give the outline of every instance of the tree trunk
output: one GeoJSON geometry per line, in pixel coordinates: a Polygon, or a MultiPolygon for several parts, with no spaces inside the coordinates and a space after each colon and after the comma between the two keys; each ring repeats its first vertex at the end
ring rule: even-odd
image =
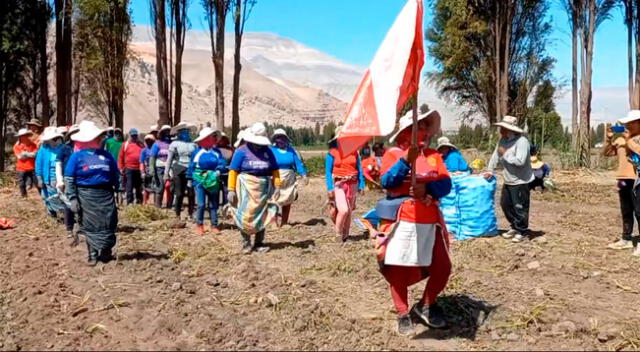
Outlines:
{"type": "Polygon", "coordinates": [[[43,126],[48,126],[50,121],[50,102],[48,86],[48,62],[47,43],[48,23],[40,23],[38,26],[38,46],[40,65],[39,78],[41,111],[42,111],[40,118],[43,126]]]}
{"type": "Polygon", "coordinates": [[[578,68],[578,31],[579,31],[577,15],[574,10],[572,17],[572,121],[572,144],[574,149],[576,149],[578,145],[579,134],[578,117],[578,68]]]}
{"type": "Polygon", "coordinates": [[[635,27],[635,82],[633,86],[632,98],[633,109],[640,109],[640,5],[636,5],[634,13],[636,17],[632,20],[635,22],[634,29],[635,27]]]}
{"type": "Polygon", "coordinates": [[[242,1],[237,0],[234,19],[235,30],[234,68],[232,102],[232,119],[231,142],[234,143],[239,132],[239,98],[240,78],[242,66],[241,61],[242,23],[242,1]]]}
{"type": "Polygon", "coordinates": [[[495,51],[495,101],[496,101],[495,122],[501,121],[502,117],[501,104],[501,100],[500,96],[501,92],[501,76],[500,51],[501,33],[502,33],[499,22],[498,17],[500,16],[496,16],[495,29],[495,51]]]}
{"type": "Polygon", "coordinates": [[[587,9],[588,13],[588,22],[583,31],[582,39],[583,43],[582,47],[583,51],[583,66],[581,90],[580,113],[580,131],[579,160],[579,166],[584,167],[590,167],[590,161],[591,138],[590,133],[590,121],[592,90],[592,68],[593,50],[596,19],[596,7],[595,0],[591,0],[587,9]]]}
{"type": "Polygon", "coordinates": [[[175,30],[175,46],[176,50],[175,63],[175,75],[174,82],[175,86],[174,91],[174,102],[173,121],[175,125],[181,122],[182,96],[182,84],[181,80],[182,72],[182,60],[184,49],[185,38],[186,36],[187,4],[185,0],[173,0],[176,1],[173,12],[175,17],[174,21],[176,29],[175,30]]]}
{"type": "Polygon", "coordinates": [[[72,0],[55,0],[56,22],[56,83],[57,105],[57,125],[62,126],[67,125],[71,120],[71,90],[72,50],[72,0]]]}
{"type": "MultiPolygon", "coordinates": [[[[216,128],[222,132],[224,129],[224,80],[224,53],[226,9],[219,9],[216,14],[217,18],[216,23],[216,51],[214,55],[215,86],[216,106],[215,110],[216,114],[216,128]]],[[[225,0],[217,0],[224,4],[225,0]]],[[[218,6],[227,6],[223,4],[218,6]]]]}
{"type": "Polygon", "coordinates": [[[632,110],[637,108],[634,97],[634,88],[635,74],[634,70],[633,49],[633,44],[634,39],[633,34],[634,21],[633,16],[633,5],[629,1],[625,1],[625,20],[627,28],[627,50],[628,72],[628,83],[629,105],[632,110]]]}
{"type": "Polygon", "coordinates": [[[158,119],[158,125],[171,124],[169,113],[168,92],[167,61],[166,38],[166,21],[165,0],[151,0],[152,4],[152,9],[155,13],[154,18],[156,49],[156,68],[158,95],[158,109],[159,114],[158,119]]]}

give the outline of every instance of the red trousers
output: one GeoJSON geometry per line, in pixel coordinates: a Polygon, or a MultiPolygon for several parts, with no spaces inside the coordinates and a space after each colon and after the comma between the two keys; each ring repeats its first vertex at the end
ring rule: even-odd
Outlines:
{"type": "Polygon", "coordinates": [[[409,311],[408,296],[408,288],[429,276],[421,301],[422,304],[430,305],[436,302],[438,295],[443,291],[447,284],[451,271],[451,263],[448,251],[448,242],[441,231],[436,232],[436,239],[433,250],[432,262],[429,267],[423,267],[385,266],[383,270],[383,274],[389,283],[392,297],[398,315],[406,315],[409,311]]]}

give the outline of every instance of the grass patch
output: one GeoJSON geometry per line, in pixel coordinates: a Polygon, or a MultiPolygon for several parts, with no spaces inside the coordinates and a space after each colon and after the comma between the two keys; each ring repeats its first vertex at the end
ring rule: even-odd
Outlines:
{"type": "Polygon", "coordinates": [[[325,169],[325,156],[314,156],[304,160],[305,167],[307,171],[310,176],[320,176],[324,175],[325,169]]]}
{"type": "Polygon", "coordinates": [[[144,223],[152,221],[162,220],[168,218],[167,214],[162,210],[152,206],[134,205],[129,206],[125,207],[124,212],[124,216],[129,222],[134,223],[144,223]]]}
{"type": "Polygon", "coordinates": [[[170,248],[168,251],[171,260],[176,264],[178,264],[185,260],[188,256],[188,252],[182,248],[170,248]]]}

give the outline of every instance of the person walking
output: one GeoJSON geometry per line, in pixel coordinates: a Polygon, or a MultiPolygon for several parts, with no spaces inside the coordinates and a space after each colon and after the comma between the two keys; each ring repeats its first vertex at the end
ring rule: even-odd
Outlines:
{"type": "Polygon", "coordinates": [[[437,141],[437,145],[436,149],[441,155],[444,161],[446,166],[449,173],[455,173],[466,172],[470,171],[470,168],[466,161],[455,145],[451,143],[448,137],[440,137],[437,141]]]}
{"type": "Polygon", "coordinates": [[[352,213],[355,210],[357,193],[364,194],[365,184],[363,170],[362,170],[360,157],[357,150],[349,155],[343,156],[337,148],[337,136],[340,130],[339,126],[335,132],[335,136],[329,142],[329,152],[325,160],[325,178],[329,202],[335,206],[335,222],[336,240],[342,242],[346,242],[350,234],[351,227],[352,213]]]}
{"type": "Polygon", "coordinates": [[[98,128],[94,123],[87,121],[82,121],[78,132],[71,136],[78,150],[71,155],[64,172],[65,193],[71,204],[70,208],[80,214],[80,229],[85,235],[88,253],[88,265],[95,266],[99,260],[106,263],[113,259],[112,250],[116,243],[116,230],[118,222],[118,216],[114,194],[117,190],[119,185],[118,174],[119,173],[116,161],[110,153],[100,147],[106,130],[98,128]]]}
{"type": "Polygon", "coordinates": [[[169,146],[171,142],[170,136],[171,126],[163,125],[160,129],[158,137],[151,149],[149,165],[149,170],[152,177],[155,190],[155,206],[162,209],[163,197],[166,193],[166,208],[171,208],[172,205],[171,196],[169,189],[170,180],[164,178],[169,146]]]}
{"type": "Polygon", "coordinates": [[[210,231],[215,235],[220,234],[220,230],[218,221],[219,193],[221,186],[221,181],[220,176],[222,171],[227,168],[226,161],[220,152],[216,147],[217,140],[216,131],[209,127],[205,127],[200,131],[198,136],[194,141],[198,146],[191,158],[186,173],[186,177],[192,185],[195,190],[197,203],[196,220],[196,234],[200,235],[204,235],[205,231],[204,226],[204,214],[208,204],[211,226],[210,231]]]}
{"type": "Polygon", "coordinates": [[[141,152],[139,161],[140,163],[140,171],[143,184],[143,204],[147,205],[151,194],[154,194],[155,191],[153,182],[153,178],[151,175],[149,161],[150,163],[151,150],[155,142],[155,137],[151,134],[147,134],[144,138],[144,143],[145,147],[141,152]]]}
{"type": "Polygon", "coordinates": [[[442,307],[437,304],[437,298],[447,285],[451,271],[451,262],[449,254],[449,237],[444,220],[438,206],[438,200],[448,194],[453,186],[445,164],[441,156],[436,150],[429,148],[430,140],[440,129],[440,115],[436,110],[418,116],[418,146],[412,146],[412,135],[413,119],[411,112],[400,119],[398,131],[389,139],[396,146],[387,150],[383,158],[381,183],[388,195],[377,203],[376,210],[381,220],[380,230],[385,237],[379,237],[376,246],[378,250],[378,260],[381,271],[389,285],[393,302],[397,313],[397,330],[400,335],[408,335],[413,331],[412,314],[432,328],[443,328],[447,324],[442,307]],[[409,287],[429,277],[420,301],[409,310],[409,287]],[[416,166],[415,186],[411,175],[412,165],[416,166]]]}
{"type": "Polygon", "coordinates": [[[32,141],[33,132],[24,128],[19,130],[16,136],[18,140],[13,147],[13,151],[16,158],[15,170],[19,186],[20,193],[23,198],[27,198],[27,189],[37,185],[37,182],[35,174],[35,162],[38,146],[32,141]]]}
{"type": "MultiPolygon", "coordinates": [[[[61,145],[56,157],[55,164],[56,190],[59,196],[64,195],[64,170],[70,158],[74,151],[74,143],[69,138],[78,131],[78,126],[73,126],[69,129],[62,127],[58,127],[57,132],[64,136],[64,140],[61,145]]],[[[75,215],[63,198],[64,222],[68,237],[72,239],[71,246],[76,246],[79,242],[78,234],[74,232],[75,220],[75,215]]]]}
{"type": "Polygon", "coordinates": [[[280,180],[277,162],[273,153],[269,147],[271,143],[268,137],[265,125],[258,121],[245,130],[243,134],[244,144],[235,151],[229,170],[229,190],[228,197],[229,203],[235,210],[234,220],[241,233],[243,246],[243,254],[249,254],[253,251],[262,253],[270,250],[264,243],[266,226],[275,218],[277,211],[277,206],[268,202],[280,186],[280,180]],[[254,245],[251,245],[251,235],[255,235],[254,245]]]}
{"type": "Polygon", "coordinates": [[[518,118],[506,115],[501,122],[495,124],[500,130],[500,139],[494,151],[487,167],[488,172],[484,176],[488,178],[493,177],[494,170],[500,163],[503,167],[504,184],[501,196],[501,207],[511,227],[509,231],[505,232],[502,236],[517,243],[527,239],[529,228],[530,192],[529,183],[534,180],[530,157],[530,143],[523,135],[523,130],[517,126],[518,118]]]}
{"type": "Polygon", "coordinates": [[[56,131],[56,127],[51,126],[46,128],[40,137],[41,145],[36,155],[35,168],[35,172],[40,192],[49,216],[56,219],[59,211],[63,210],[63,206],[62,202],[57,195],[56,178],[55,169],[56,171],[56,162],[58,155],[62,149],[62,135],[56,131]]]}
{"type": "Polygon", "coordinates": [[[139,131],[132,127],[129,131],[129,137],[128,141],[124,142],[120,150],[118,158],[118,165],[120,172],[120,176],[124,179],[126,195],[126,204],[130,205],[134,203],[141,204],[143,200],[142,191],[142,177],[140,169],[140,159],[142,151],[145,147],[139,138],[139,131]]]}
{"type": "Polygon", "coordinates": [[[194,211],[194,188],[188,185],[187,172],[192,156],[197,146],[191,140],[190,130],[192,125],[185,122],[182,122],[172,128],[172,134],[177,135],[176,139],[169,145],[166,166],[164,173],[164,180],[173,180],[173,205],[176,218],[180,220],[185,193],[187,195],[188,207],[188,215],[190,219],[194,211]]]}
{"type": "MultiPolygon", "coordinates": [[[[626,141],[626,153],[629,157],[635,163],[634,167],[637,173],[640,167],[640,110],[631,110],[625,118],[618,121],[625,125],[626,130],[623,134],[623,137],[626,141]]],[[[632,202],[635,216],[640,224],[640,178],[637,177],[632,187],[632,202]]],[[[623,242],[613,248],[617,249],[633,247],[633,219],[627,214],[626,227],[623,233],[628,232],[628,236],[629,242],[623,242]]],[[[625,197],[624,205],[621,194],[621,209],[624,208],[624,211],[629,212],[628,198],[625,197]]],[[[636,246],[632,256],[640,256],[640,244],[636,241],[636,246]]]]}
{"type": "Polygon", "coordinates": [[[274,145],[270,148],[275,157],[281,182],[280,191],[276,193],[273,200],[280,208],[279,227],[287,225],[289,221],[291,206],[298,197],[296,173],[302,176],[302,184],[308,184],[307,172],[297,150],[290,145],[290,140],[286,133],[283,129],[278,129],[273,133],[272,140],[274,145]]]}

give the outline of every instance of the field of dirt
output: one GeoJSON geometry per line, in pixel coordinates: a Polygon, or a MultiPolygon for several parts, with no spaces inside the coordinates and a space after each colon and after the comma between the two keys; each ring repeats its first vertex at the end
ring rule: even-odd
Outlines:
{"type": "MultiPolygon", "coordinates": [[[[0,188],[0,216],[17,218],[17,228],[0,232],[0,350],[112,350],[204,350],[381,350],[481,350],[580,349],[623,350],[640,349],[640,258],[631,257],[631,251],[611,251],[605,245],[618,237],[620,225],[615,181],[611,173],[556,172],[557,191],[533,195],[531,224],[542,236],[518,245],[498,237],[456,242],[452,245],[453,275],[440,301],[446,311],[450,329],[432,331],[419,324],[413,337],[398,337],[395,332],[395,315],[386,282],[378,272],[370,242],[358,230],[346,245],[335,243],[330,221],[325,217],[323,179],[317,178],[304,188],[293,210],[293,227],[269,230],[266,237],[272,250],[265,254],[241,255],[238,232],[228,227],[220,236],[195,236],[192,225],[176,230],[170,215],[149,209],[129,208],[121,210],[117,261],[92,268],[85,266],[86,246],[69,247],[63,226],[45,217],[42,204],[33,192],[27,200],[20,199],[16,188],[0,188]]],[[[359,212],[371,206],[380,194],[370,192],[359,200],[359,212]]],[[[414,297],[423,290],[423,283],[414,286],[414,297]]],[[[506,225],[499,211],[500,226],[506,225]]]]}

